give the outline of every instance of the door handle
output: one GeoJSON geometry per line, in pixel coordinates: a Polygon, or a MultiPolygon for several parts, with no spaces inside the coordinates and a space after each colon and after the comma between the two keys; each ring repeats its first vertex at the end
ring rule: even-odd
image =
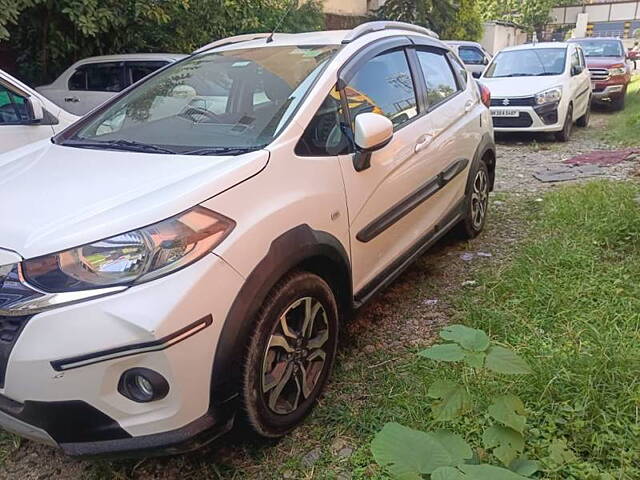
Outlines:
{"type": "Polygon", "coordinates": [[[432,140],[435,134],[430,132],[419,137],[416,142],[414,151],[417,153],[427,147],[432,140]]]}
{"type": "Polygon", "coordinates": [[[79,100],[77,97],[65,97],[64,100],[66,102],[76,103],[80,101],[79,100]]]}
{"type": "Polygon", "coordinates": [[[470,100],[466,102],[465,107],[465,112],[469,113],[475,104],[475,102],[471,100],[470,100]]]}

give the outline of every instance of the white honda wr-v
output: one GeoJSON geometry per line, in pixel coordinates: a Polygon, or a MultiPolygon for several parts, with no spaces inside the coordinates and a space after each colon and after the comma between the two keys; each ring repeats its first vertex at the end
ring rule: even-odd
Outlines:
{"type": "Polygon", "coordinates": [[[470,238],[482,231],[494,178],[495,156],[488,91],[473,80],[455,55],[426,29],[392,22],[373,22],[350,31],[242,36],[217,41],[133,86],[53,138],[0,156],[0,426],[24,436],[61,447],[68,454],[176,452],[201,445],[241,422],[262,437],[280,437],[293,429],[309,412],[324,387],[335,359],[339,326],[354,311],[454,226],[470,238]]]}

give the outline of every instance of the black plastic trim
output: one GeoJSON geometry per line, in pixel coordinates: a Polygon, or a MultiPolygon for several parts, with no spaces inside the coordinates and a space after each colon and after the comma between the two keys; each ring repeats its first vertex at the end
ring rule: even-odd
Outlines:
{"type": "Polygon", "coordinates": [[[576,96],[576,100],[577,100],[581,97],[587,93],[591,91],[591,86],[589,86],[581,92],[576,96]]]}
{"type": "Polygon", "coordinates": [[[367,302],[375,293],[388,285],[394,280],[417,258],[421,255],[458,223],[462,217],[462,209],[465,203],[464,198],[454,206],[448,214],[402,255],[395,260],[392,264],[387,267],[359,291],[355,296],[355,302],[357,307],[367,302]]]}
{"type": "Polygon", "coordinates": [[[149,351],[159,351],[181,342],[210,326],[214,321],[210,314],[197,321],[192,323],[173,333],[159,339],[153,341],[143,342],[113,348],[87,354],[51,361],[52,368],[57,371],[64,371],[82,367],[109,360],[145,353],[149,351]]]}
{"type": "Polygon", "coordinates": [[[458,159],[437,175],[431,178],[415,191],[382,214],[357,233],[356,239],[365,243],[370,241],[385,231],[439,191],[448,183],[466,168],[469,163],[469,159],[458,159]]]}

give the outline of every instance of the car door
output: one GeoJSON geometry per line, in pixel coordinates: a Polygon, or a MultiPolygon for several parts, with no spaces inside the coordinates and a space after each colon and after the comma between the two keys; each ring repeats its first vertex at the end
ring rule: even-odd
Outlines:
{"type": "Polygon", "coordinates": [[[28,100],[28,95],[16,86],[10,83],[4,79],[0,77],[0,153],[2,153],[45,138],[51,137],[54,132],[50,121],[45,120],[38,123],[34,123],[30,110],[30,106],[28,100]]]}
{"type": "Polygon", "coordinates": [[[474,77],[479,78],[486,67],[488,63],[488,59],[484,52],[482,52],[478,47],[462,45],[458,47],[458,54],[467,68],[473,75],[474,77]]]}
{"type": "Polygon", "coordinates": [[[77,115],[84,115],[116,94],[124,89],[127,85],[125,74],[124,62],[100,62],[80,65],[71,75],[67,83],[68,90],[62,95],[63,99],[62,105],[68,111],[77,115]]]}
{"type": "Polygon", "coordinates": [[[358,114],[365,112],[379,113],[389,118],[394,126],[394,135],[389,144],[372,154],[369,168],[358,172],[354,167],[354,154],[340,156],[348,203],[354,288],[357,301],[364,301],[380,286],[395,275],[409,259],[412,251],[429,240],[436,225],[447,217],[449,207],[453,210],[455,188],[442,181],[443,172],[456,177],[459,164],[455,163],[462,154],[454,137],[460,132],[459,118],[464,115],[465,103],[470,99],[461,94],[462,88],[450,65],[446,49],[432,48],[439,61],[437,69],[447,67],[439,73],[446,83],[441,85],[441,98],[432,97],[430,106],[417,53],[411,46],[394,47],[378,52],[379,47],[354,59],[340,74],[341,95],[347,110],[347,116],[351,125],[358,114]]]}
{"type": "Polygon", "coordinates": [[[574,119],[581,117],[586,111],[588,105],[589,95],[591,88],[588,73],[580,56],[580,52],[577,47],[572,45],[569,49],[568,53],[570,57],[570,64],[569,68],[570,74],[569,86],[574,104],[573,115],[574,119]]]}

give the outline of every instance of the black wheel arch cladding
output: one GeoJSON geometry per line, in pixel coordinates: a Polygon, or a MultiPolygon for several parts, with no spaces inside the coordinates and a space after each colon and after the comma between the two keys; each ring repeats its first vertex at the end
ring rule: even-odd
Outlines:
{"type": "MultiPolygon", "coordinates": [[[[486,163],[489,175],[489,191],[493,191],[495,180],[496,156],[496,151],[495,142],[491,134],[484,133],[474,155],[473,163],[470,172],[473,170],[473,164],[482,161],[486,163]]],[[[466,187],[465,194],[468,194],[470,186],[469,181],[466,187]]]]}
{"type": "Polygon", "coordinates": [[[339,240],[329,233],[312,229],[309,225],[303,224],[289,230],[278,237],[272,242],[267,253],[248,276],[229,310],[220,334],[213,363],[211,383],[210,403],[211,407],[235,398],[240,390],[245,349],[252,330],[257,313],[268,293],[286,273],[297,268],[318,274],[332,287],[341,313],[346,313],[352,308],[353,302],[350,261],[347,253],[339,240]]]}

